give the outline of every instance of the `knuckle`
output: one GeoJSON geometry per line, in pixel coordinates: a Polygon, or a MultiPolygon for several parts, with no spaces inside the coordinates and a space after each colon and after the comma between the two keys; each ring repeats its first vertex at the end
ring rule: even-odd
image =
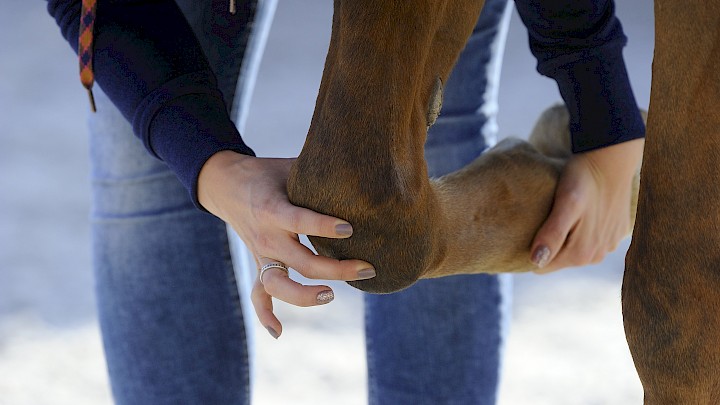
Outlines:
{"type": "Polygon", "coordinates": [[[261,303],[262,295],[265,291],[263,291],[261,287],[260,289],[256,287],[252,289],[251,294],[251,301],[253,302],[254,306],[258,306],[261,303]]]}
{"type": "Polygon", "coordinates": [[[267,214],[266,221],[273,223],[277,221],[278,219],[282,219],[285,212],[283,205],[279,202],[281,201],[273,200],[267,202],[267,214]]]}
{"type": "Polygon", "coordinates": [[[263,280],[263,284],[265,292],[271,296],[276,297],[280,289],[280,285],[278,277],[277,277],[271,273],[266,273],[263,280]]]}
{"type": "Polygon", "coordinates": [[[323,260],[308,250],[299,250],[297,254],[293,258],[293,268],[304,277],[310,279],[319,279],[324,278],[323,260]]]}
{"type": "Polygon", "coordinates": [[[272,224],[277,222],[279,218],[283,218],[284,209],[280,201],[268,198],[266,198],[259,201],[257,204],[253,206],[254,216],[261,224],[272,224]]]}
{"type": "Polygon", "coordinates": [[[318,216],[314,221],[314,225],[320,234],[324,235],[336,235],[335,226],[335,220],[324,216],[318,216]]]}
{"type": "Polygon", "coordinates": [[[302,228],[303,221],[302,214],[300,210],[292,210],[286,214],[285,217],[286,226],[297,233],[301,233],[300,231],[302,228]]]}
{"type": "Polygon", "coordinates": [[[591,248],[582,248],[574,255],[573,262],[575,266],[580,266],[585,265],[591,263],[595,256],[595,251],[591,248]]]}
{"type": "Polygon", "coordinates": [[[296,269],[303,277],[310,279],[317,279],[322,278],[322,274],[316,266],[303,262],[298,265],[296,269]]]}
{"type": "Polygon", "coordinates": [[[558,223],[552,223],[552,224],[548,226],[545,233],[545,237],[554,242],[560,239],[561,239],[564,234],[564,233],[561,227],[558,223]]]}
{"type": "Polygon", "coordinates": [[[345,280],[355,280],[358,276],[358,272],[355,265],[349,261],[345,262],[341,261],[337,261],[338,267],[338,272],[340,276],[340,279],[345,280]]]}
{"type": "Polygon", "coordinates": [[[305,297],[298,302],[297,306],[303,307],[307,307],[316,306],[317,304],[316,300],[313,297],[309,296],[310,297],[305,297]]]}
{"type": "Polygon", "coordinates": [[[261,222],[265,221],[269,216],[268,203],[269,203],[267,199],[263,199],[261,200],[253,200],[250,207],[250,215],[258,221],[261,222]]]}
{"type": "Polygon", "coordinates": [[[545,241],[544,245],[555,245],[562,239],[563,239],[566,233],[559,223],[557,221],[553,221],[546,224],[541,233],[540,237],[545,241]]]}
{"type": "Polygon", "coordinates": [[[258,252],[259,253],[264,256],[271,251],[273,244],[270,238],[263,234],[256,234],[254,238],[254,245],[258,252]]]}
{"type": "Polygon", "coordinates": [[[603,261],[605,254],[599,253],[592,258],[591,263],[593,264],[597,264],[603,261]]]}
{"type": "Polygon", "coordinates": [[[580,190],[574,189],[568,191],[563,195],[562,199],[562,203],[567,205],[571,207],[575,207],[583,203],[584,195],[580,190]]]}
{"type": "Polygon", "coordinates": [[[251,290],[251,297],[256,297],[261,298],[264,293],[264,289],[262,284],[259,279],[259,274],[257,274],[255,280],[255,281],[251,290]]]}

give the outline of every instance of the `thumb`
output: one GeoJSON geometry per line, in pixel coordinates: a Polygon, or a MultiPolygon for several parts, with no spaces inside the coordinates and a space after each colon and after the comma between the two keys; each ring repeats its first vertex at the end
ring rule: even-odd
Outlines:
{"type": "Polygon", "coordinates": [[[543,269],[555,259],[564,245],[567,238],[572,229],[579,219],[579,210],[573,208],[573,204],[563,203],[563,199],[556,199],[550,214],[544,223],[537,232],[532,244],[531,254],[531,260],[539,269],[543,269]]]}

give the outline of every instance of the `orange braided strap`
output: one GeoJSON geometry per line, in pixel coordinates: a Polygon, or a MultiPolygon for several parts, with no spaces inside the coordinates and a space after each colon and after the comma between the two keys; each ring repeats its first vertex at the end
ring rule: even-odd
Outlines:
{"type": "Polygon", "coordinates": [[[93,49],[94,25],[96,13],[97,0],[82,0],[82,4],[80,22],[78,54],[79,61],[80,77],[81,82],[88,92],[92,111],[96,112],[95,100],[92,92],[92,88],[94,83],[93,62],[93,49]]]}

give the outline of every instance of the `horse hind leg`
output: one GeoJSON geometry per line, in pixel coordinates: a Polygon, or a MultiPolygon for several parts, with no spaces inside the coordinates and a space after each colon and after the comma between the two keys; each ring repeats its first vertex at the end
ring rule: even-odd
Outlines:
{"type": "Polygon", "coordinates": [[[570,140],[569,121],[569,113],[566,107],[562,104],[557,104],[550,107],[543,112],[536,123],[527,141],[536,148],[541,153],[549,157],[564,159],[568,159],[572,153],[570,140]]]}

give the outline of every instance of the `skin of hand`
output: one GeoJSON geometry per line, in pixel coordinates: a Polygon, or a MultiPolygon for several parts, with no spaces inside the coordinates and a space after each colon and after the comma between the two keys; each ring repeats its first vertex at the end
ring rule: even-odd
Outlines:
{"type": "MultiPolygon", "coordinates": [[[[296,270],[306,278],[332,280],[358,280],[375,277],[373,266],[361,260],[337,260],[314,254],[311,250],[299,242],[298,234],[311,235],[332,238],[346,238],[352,236],[352,227],[346,221],[292,205],[289,201],[286,189],[288,174],[294,159],[255,158],[230,151],[221,151],[210,157],[201,170],[198,181],[198,198],[204,208],[230,225],[245,243],[254,256],[258,266],[279,261],[296,270]]],[[[275,339],[282,333],[282,325],[273,312],[272,297],[297,306],[311,306],[329,303],[334,296],[331,289],[324,285],[305,286],[290,279],[284,271],[270,268],[263,276],[263,284],[257,277],[252,292],[252,301],[259,320],[275,339]]]]}
{"type": "Polygon", "coordinates": [[[630,204],[633,178],[641,162],[644,143],[644,138],[630,141],[591,151],[573,155],[561,175],[556,191],[553,207],[547,220],[538,231],[532,245],[532,260],[538,267],[535,273],[544,274],[570,266],[579,266],[602,261],[606,254],[616,249],[620,241],[627,235],[631,227],[630,204]]]}

